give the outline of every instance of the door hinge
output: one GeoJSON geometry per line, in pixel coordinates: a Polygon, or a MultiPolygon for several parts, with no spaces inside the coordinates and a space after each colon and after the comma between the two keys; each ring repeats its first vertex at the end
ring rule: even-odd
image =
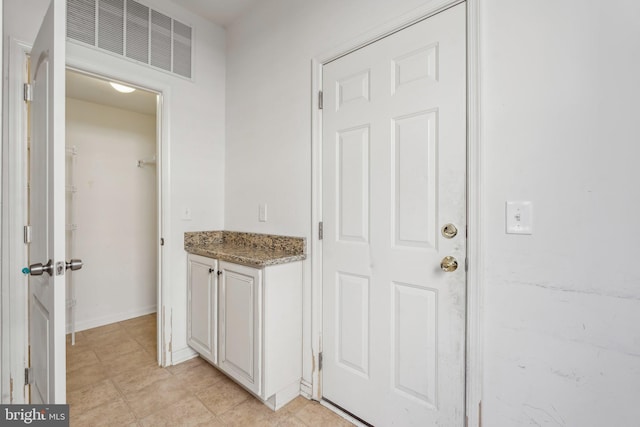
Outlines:
{"type": "Polygon", "coordinates": [[[25,225],[23,230],[24,242],[26,244],[31,243],[32,233],[31,234],[32,229],[30,225],[25,225]]]}
{"type": "Polygon", "coordinates": [[[28,83],[24,83],[23,88],[23,98],[25,102],[29,102],[33,100],[32,86],[28,83]]]}
{"type": "Polygon", "coordinates": [[[322,110],[323,108],[323,91],[319,91],[318,94],[318,109],[322,110]]]}
{"type": "Polygon", "coordinates": [[[318,364],[319,370],[320,372],[323,368],[323,352],[319,352],[318,357],[318,364]]]}
{"type": "Polygon", "coordinates": [[[323,222],[321,221],[318,226],[318,236],[319,240],[323,240],[323,222]]]}
{"type": "Polygon", "coordinates": [[[165,241],[163,237],[161,237],[160,240],[160,245],[163,246],[165,245],[165,241]]]}
{"type": "Polygon", "coordinates": [[[468,258],[465,257],[465,272],[468,272],[469,263],[468,262],[468,258]]]}
{"type": "Polygon", "coordinates": [[[28,367],[26,368],[25,369],[25,376],[24,381],[25,379],[25,385],[33,384],[32,383],[32,368],[28,367]]]}

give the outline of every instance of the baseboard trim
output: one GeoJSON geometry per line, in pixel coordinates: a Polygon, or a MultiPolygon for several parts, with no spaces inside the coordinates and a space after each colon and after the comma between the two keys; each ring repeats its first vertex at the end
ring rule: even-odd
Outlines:
{"type": "MultiPolygon", "coordinates": [[[[75,332],[79,332],[85,330],[107,325],[154,313],[157,311],[156,305],[154,305],[130,311],[114,314],[98,318],[85,320],[76,322],[76,328],[75,332]]],[[[71,333],[71,324],[66,324],[66,334],[71,333]]]]}
{"type": "Polygon", "coordinates": [[[189,347],[184,348],[171,352],[172,359],[170,365],[175,365],[197,357],[198,357],[198,353],[189,347]]]}
{"type": "Polygon", "coordinates": [[[311,400],[312,398],[312,387],[311,383],[303,379],[302,379],[300,383],[300,394],[306,398],[311,400]]]}

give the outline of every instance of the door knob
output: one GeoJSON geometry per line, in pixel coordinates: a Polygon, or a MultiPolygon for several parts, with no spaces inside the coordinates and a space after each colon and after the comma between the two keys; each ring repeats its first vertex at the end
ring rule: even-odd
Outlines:
{"type": "Polygon", "coordinates": [[[71,269],[69,270],[75,271],[81,269],[83,266],[83,261],[79,259],[71,259],[70,261],[66,262],[66,270],[71,269]]]}
{"type": "Polygon", "coordinates": [[[444,257],[440,265],[442,270],[446,272],[451,272],[455,271],[458,267],[458,263],[456,259],[454,257],[450,256],[445,256],[447,257],[444,257]]]}
{"type": "Polygon", "coordinates": [[[32,275],[33,276],[39,276],[46,272],[51,276],[53,275],[53,268],[54,268],[52,260],[49,260],[47,264],[43,265],[42,263],[38,263],[32,264],[27,268],[23,269],[23,273],[32,275]]]}

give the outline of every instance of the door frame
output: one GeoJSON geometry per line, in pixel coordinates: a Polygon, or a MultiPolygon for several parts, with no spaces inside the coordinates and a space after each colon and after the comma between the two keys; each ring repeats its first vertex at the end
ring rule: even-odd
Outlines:
{"type": "Polygon", "coordinates": [[[160,245],[161,238],[165,240],[171,235],[171,199],[170,154],[171,143],[170,136],[171,100],[172,86],[160,77],[153,77],[155,70],[136,73],[136,67],[120,66],[119,58],[109,61],[114,56],[71,42],[67,42],[66,67],[87,74],[108,80],[120,81],[127,85],[154,92],[159,95],[156,113],[156,166],[159,173],[157,177],[157,210],[158,226],[157,241],[159,249],[157,271],[157,360],[160,366],[165,367],[172,364],[172,333],[171,278],[171,265],[166,261],[168,247],[160,245]]]}
{"type": "Polygon", "coordinates": [[[311,91],[312,174],[311,221],[311,336],[312,369],[311,383],[302,382],[302,391],[317,400],[322,400],[322,384],[319,366],[319,355],[322,350],[322,242],[319,238],[318,228],[322,218],[322,111],[319,107],[319,94],[322,89],[322,68],[328,63],[460,3],[466,3],[467,17],[467,218],[467,286],[465,374],[465,409],[468,426],[481,426],[483,332],[482,323],[483,278],[482,239],[483,235],[482,220],[483,159],[480,123],[479,12],[479,0],[439,0],[418,8],[367,33],[329,51],[318,54],[311,61],[312,74],[311,91]]]}
{"type": "MultiPolygon", "coordinates": [[[[9,37],[8,44],[8,82],[6,88],[8,98],[4,118],[1,158],[3,162],[2,197],[2,251],[1,258],[2,266],[1,291],[3,296],[0,309],[1,317],[1,382],[2,403],[28,404],[23,370],[28,366],[28,302],[27,297],[28,277],[22,274],[21,270],[28,262],[27,248],[23,239],[23,228],[27,223],[27,174],[26,153],[27,109],[23,99],[23,84],[27,78],[27,58],[31,50],[31,44],[9,37]]],[[[168,84],[121,71],[116,68],[84,60],[78,56],[67,53],[65,68],[104,79],[120,81],[159,94],[156,115],[156,150],[158,174],[156,179],[158,201],[156,209],[158,217],[157,300],[157,360],[160,366],[167,366],[172,363],[171,342],[170,276],[170,265],[164,261],[166,251],[158,240],[171,235],[170,224],[170,184],[169,165],[170,141],[169,134],[171,89],[168,84]]]]}

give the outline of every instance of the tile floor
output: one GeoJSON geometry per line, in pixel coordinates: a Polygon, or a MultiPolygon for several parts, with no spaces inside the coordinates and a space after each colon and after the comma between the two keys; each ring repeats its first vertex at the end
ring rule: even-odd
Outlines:
{"type": "Polygon", "coordinates": [[[156,315],[152,314],[97,328],[76,333],[76,344],[72,347],[69,335],[67,339],[67,398],[70,405],[70,426],[75,427],[104,426],[213,426],[348,426],[353,425],[316,402],[299,397],[277,412],[273,412],[247,392],[205,361],[199,357],[166,369],[158,367],[156,360],[156,315]]]}

